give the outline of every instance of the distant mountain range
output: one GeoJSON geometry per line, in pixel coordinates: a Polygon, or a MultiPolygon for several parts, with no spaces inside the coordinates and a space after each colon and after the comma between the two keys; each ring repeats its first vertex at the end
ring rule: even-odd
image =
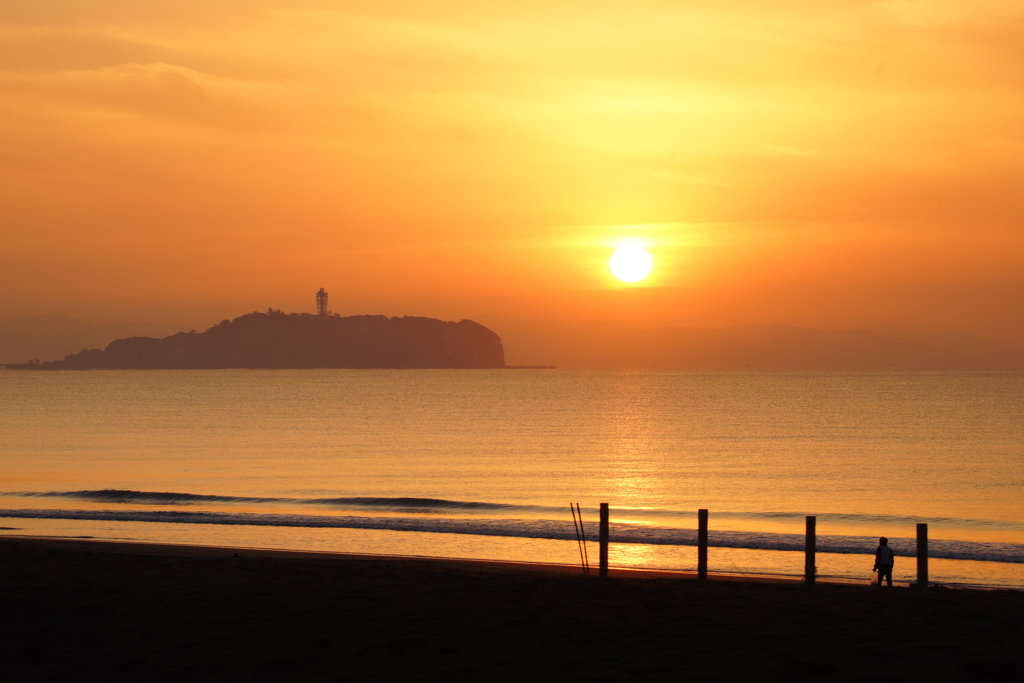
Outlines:
{"type": "Polygon", "coordinates": [[[563,369],[579,368],[792,369],[1024,369],[1024,350],[968,334],[927,334],[892,328],[878,331],[850,330],[829,333],[786,325],[749,325],[711,329],[680,327],[642,329],[607,323],[578,323],[481,315],[473,318],[496,332],[503,340],[509,365],[551,364],[563,369]]]}
{"type": "Polygon", "coordinates": [[[95,325],[63,314],[52,313],[43,315],[14,317],[0,321],[0,363],[9,364],[26,362],[32,359],[43,361],[58,360],[84,349],[104,348],[115,339],[137,336],[163,337],[185,330],[181,326],[146,322],[134,323],[114,322],[95,325]]]}

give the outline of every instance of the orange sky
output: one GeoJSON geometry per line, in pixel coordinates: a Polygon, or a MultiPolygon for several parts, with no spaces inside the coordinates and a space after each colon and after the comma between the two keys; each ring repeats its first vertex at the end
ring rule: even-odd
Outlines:
{"type": "Polygon", "coordinates": [[[323,284],[335,312],[462,318],[482,314],[694,326],[781,322],[829,330],[857,327],[971,332],[1024,345],[1024,5],[1016,1],[841,1],[448,1],[95,0],[79,2],[38,1],[0,6],[0,317],[60,311],[88,319],[173,322],[198,328],[256,309],[314,310],[313,291],[323,284]],[[630,239],[647,245],[656,260],[653,275],[638,285],[617,284],[606,268],[612,249],[630,239]]]}

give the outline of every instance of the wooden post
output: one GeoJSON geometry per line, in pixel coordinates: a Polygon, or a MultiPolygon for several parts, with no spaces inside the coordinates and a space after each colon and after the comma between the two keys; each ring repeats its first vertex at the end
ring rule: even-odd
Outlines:
{"type": "Polygon", "coordinates": [[[708,547],[708,509],[698,509],[698,580],[702,581],[707,580],[707,575],[708,559],[707,555],[708,547]]]}
{"type": "Polygon", "coordinates": [[[929,580],[928,575],[928,525],[924,523],[917,523],[917,572],[918,576],[917,585],[921,588],[927,588],[929,580]]]}
{"type": "Polygon", "coordinates": [[[816,516],[806,516],[806,523],[805,562],[805,585],[810,586],[815,586],[816,570],[816,516]]]}
{"type": "Polygon", "coordinates": [[[608,555],[609,533],[609,504],[600,502],[599,544],[599,577],[608,577],[608,555]]]}

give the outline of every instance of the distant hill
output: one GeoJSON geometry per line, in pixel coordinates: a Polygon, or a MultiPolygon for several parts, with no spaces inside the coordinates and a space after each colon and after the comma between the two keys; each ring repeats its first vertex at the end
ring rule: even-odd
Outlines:
{"type": "Polygon", "coordinates": [[[472,321],[449,322],[423,317],[350,316],[318,316],[269,310],[266,314],[257,312],[221,322],[202,333],[183,332],[159,339],[138,336],[114,340],[103,349],[92,349],[69,355],[64,360],[13,366],[13,369],[61,369],[128,368],[151,369],[276,368],[504,368],[505,364],[501,339],[492,331],[472,321]]]}
{"type": "Polygon", "coordinates": [[[183,331],[182,326],[147,322],[133,323],[115,322],[96,325],[59,313],[41,315],[14,317],[0,321],[0,363],[23,363],[36,358],[42,361],[56,360],[83,349],[102,348],[115,339],[134,336],[150,336],[161,337],[183,331]]]}
{"type": "MultiPolygon", "coordinates": [[[[774,369],[1024,369],[1024,350],[968,334],[927,334],[892,328],[875,331],[851,330],[830,333],[784,325],[735,326],[718,329],[675,327],[644,329],[608,323],[571,323],[549,320],[519,319],[496,316],[478,316],[474,319],[494,332],[498,347],[492,340],[486,367],[551,365],[571,369],[599,368],[774,369]]],[[[0,358],[5,364],[22,363],[35,357],[45,362],[63,358],[75,350],[104,348],[118,338],[123,341],[104,362],[121,363],[118,367],[142,367],[129,358],[147,344],[174,359],[185,352],[213,354],[213,338],[229,334],[218,325],[204,334],[174,335],[175,341],[128,342],[131,337],[163,337],[181,331],[181,327],[148,323],[91,325],[63,314],[4,319],[0,325],[0,358]],[[201,343],[187,340],[202,337],[201,343]]],[[[349,320],[340,327],[363,326],[356,332],[331,331],[340,341],[347,333],[369,339],[385,333],[382,321],[431,319],[372,316],[336,318],[330,320],[349,320]],[[364,325],[357,320],[376,321],[364,325]]],[[[423,339],[435,339],[438,324],[459,331],[463,323],[432,322],[422,328],[423,339]]],[[[281,367],[273,365],[248,365],[244,363],[269,363],[253,350],[248,362],[235,358],[238,367],[281,367]]],[[[253,314],[253,334],[264,317],[269,330],[274,327],[268,314],[253,314]]],[[[251,316],[243,316],[230,324],[241,334],[251,316]]],[[[306,363],[319,352],[308,349],[304,356],[289,362],[306,363]]],[[[454,367],[437,358],[423,367],[454,367]]],[[[456,348],[433,341],[435,351],[456,348]]],[[[293,314],[284,317],[306,320],[317,316],[293,314]]],[[[87,363],[84,357],[77,353],[75,363],[87,363]]]]}
{"type": "Polygon", "coordinates": [[[876,331],[850,330],[829,333],[786,325],[751,325],[712,329],[677,327],[642,329],[608,323],[571,323],[549,320],[525,320],[496,316],[476,316],[478,320],[497,332],[505,342],[508,364],[523,365],[551,364],[563,369],[580,368],[779,369],[1024,369],[1024,350],[967,334],[926,334],[894,329],[876,331]]]}

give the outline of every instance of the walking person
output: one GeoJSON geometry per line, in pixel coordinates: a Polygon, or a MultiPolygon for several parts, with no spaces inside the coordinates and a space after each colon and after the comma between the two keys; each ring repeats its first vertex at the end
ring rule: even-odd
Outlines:
{"type": "Polygon", "coordinates": [[[885,537],[881,537],[875,555],[874,571],[878,571],[877,584],[880,588],[884,577],[887,581],[887,586],[892,587],[892,574],[894,563],[894,552],[888,545],[888,539],[885,537]]]}

